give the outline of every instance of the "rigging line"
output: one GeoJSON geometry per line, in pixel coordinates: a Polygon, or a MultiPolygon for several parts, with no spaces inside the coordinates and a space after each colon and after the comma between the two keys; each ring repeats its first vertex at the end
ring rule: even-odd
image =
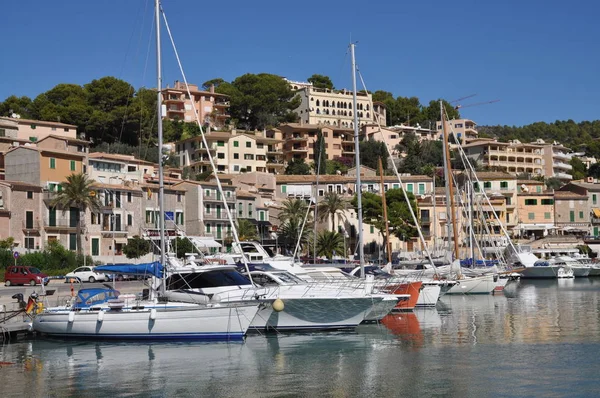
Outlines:
{"type": "MultiPolygon", "coordinates": [[[[217,168],[210,151],[207,151],[209,161],[214,174],[218,189],[222,197],[228,220],[232,227],[233,236],[237,247],[241,253],[241,257],[249,279],[253,287],[257,287],[251,276],[247,259],[241,246],[237,229],[233,220],[232,213],[228,205],[226,195],[224,194],[221,182],[217,174],[217,168]]],[[[186,86],[186,91],[190,98],[192,97],[187,78],[183,69],[181,61],[165,14],[162,5],[158,4],[162,13],[163,19],[165,22],[165,27],[169,36],[181,74],[186,86]]],[[[199,128],[202,139],[202,142],[205,148],[209,148],[204,130],[200,121],[198,112],[195,112],[196,121],[199,128]]],[[[162,161],[162,154],[159,152],[159,161],[162,161]]]]}
{"type": "MultiPolygon", "coordinates": [[[[126,62],[127,62],[127,58],[131,48],[131,45],[136,28],[138,24],[139,17],[137,17],[133,26],[130,36],[128,40],[127,46],[124,59],[118,76],[122,77],[126,62]]],[[[136,15],[140,15],[141,6],[141,2],[140,4],[136,15]]],[[[143,18],[145,18],[145,14],[146,13],[142,14],[143,18]]]]}
{"type": "MultiPolygon", "coordinates": [[[[465,164],[473,174],[478,184],[482,184],[481,183],[472,164],[466,155],[454,130],[452,125],[450,125],[450,133],[454,135],[455,141],[460,154],[467,160],[465,164]]],[[[509,236],[507,231],[505,228],[503,222],[499,218],[488,196],[484,191],[484,195],[483,195],[491,209],[495,219],[499,222],[500,227],[503,233],[506,237],[512,249],[517,253],[518,252],[512,241],[509,236]]]]}
{"type": "MultiPolygon", "coordinates": [[[[408,208],[415,225],[428,260],[436,275],[438,274],[437,270],[431,256],[427,243],[424,238],[416,216],[411,205],[399,172],[392,156],[392,152],[386,139],[382,129],[378,114],[373,113],[376,117],[378,129],[391,161],[393,169],[402,188],[402,192],[408,208]]],[[[358,74],[365,91],[368,92],[367,88],[361,73],[358,70],[358,74]]],[[[372,111],[373,111],[373,103],[372,98],[368,100],[372,111]]],[[[359,193],[363,193],[362,192],[359,186],[358,189],[359,193]]]]}
{"type": "Polygon", "coordinates": [[[319,148],[318,152],[319,156],[317,163],[316,188],[315,186],[315,197],[314,220],[313,245],[313,261],[316,265],[316,261],[317,233],[317,229],[318,203],[319,179],[320,175],[322,154],[324,149],[324,139],[321,131],[321,138],[318,142],[319,148]]]}
{"type": "MultiPolygon", "coordinates": [[[[298,252],[300,245],[301,238],[308,218],[310,212],[310,208],[312,204],[312,200],[311,198],[311,202],[307,207],[307,211],[305,214],[302,226],[299,233],[299,237],[297,241],[295,249],[293,253],[293,262],[295,262],[296,255],[298,252]]],[[[315,207],[316,205],[316,199],[315,201],[315,207]]]]}

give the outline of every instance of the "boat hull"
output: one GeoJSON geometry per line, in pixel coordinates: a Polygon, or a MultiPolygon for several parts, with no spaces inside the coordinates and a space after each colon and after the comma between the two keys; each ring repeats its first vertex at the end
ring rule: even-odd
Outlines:
{"type": "Polygon", "coordinates": [[[284,306],[283,310],[278,312],[274,310],[272,305],[267,305],[261,308],[249,328],[253,330],[282,331],[352,329],[359,325],[374,308],[374,306],[382,302],[382,297],[369,298],[365,297],[340,297],[334,298],[328,297],[326,298],[304,298],[282,299],[284,306]]]}
{"type": "Polygon", "coordinates": [[[441,292],[441,285],[437,284],[423,284],[416,304],[417,307],[434,306],[436,305],[439,299],[441,292]]]}
{"type": "Polygon", "coordinates": [[[460,279],[456,281],[456,284],[449,289],[445,294],[490,294],[495,290],[498,285],[502,285],[506,283],[506,281],[500,279],[498,275],[485,275],[481,276],[460,279]]]}
{"type": "Polygon", "coordinates": [[[521,272],[521,279],[545,279],[556,278],[558,277],[559,269],[563,267],[560,266],[533,266],[529,267],[525,267],[521,272]]]}
{"type": "Polygon", "coordinates": [[[48,312],[37,315],[33,322],[33,328],[36,332],[51,336],[102,339],[141,340],[242,340],[258,311],[258,304],[252,305],[226,306],[220,307],[151,309],[120,311],[111,310],[103,311],[58,311],[48,312]]]}
{"type": "Polygon", "coordinates": [[[388,293],[393,294],[406,294],[410,295],[409,300],[403,300],[399,302],[394,308],[394,310],[413,310],[417,304],[421,289],[422,285],[422,281],[416,281],[412,282],[408,282],[399,284],[394,284],[387,286],[382,290],[388,293]]]}

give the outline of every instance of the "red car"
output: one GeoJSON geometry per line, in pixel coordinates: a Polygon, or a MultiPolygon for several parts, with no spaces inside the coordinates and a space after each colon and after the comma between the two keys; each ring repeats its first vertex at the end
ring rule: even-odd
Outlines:
{"type": "Polygon", "coordinates": [[[35,267],[23,266],[9,266],[5,273],[5,286],[18,285],[23,285],[27,284],[34,286],[37,284],[42,284],[47,285],[49,281],[48,276],[35,267]]]}

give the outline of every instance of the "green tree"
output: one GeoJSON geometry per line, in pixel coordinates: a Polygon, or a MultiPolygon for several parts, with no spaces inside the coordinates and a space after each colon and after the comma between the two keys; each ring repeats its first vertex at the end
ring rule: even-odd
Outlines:
{"type": "Polygon", "coordinates": [[[585,164],[578,158],[574,156],[573,156],[570,161],[570,165],[572,166],[572,172],[573,180],[579,180],[585,178],[587,170],[587,168],[585,164]]]}
{"type": "Polygon", "coordinates": [[[192,242],[186,237],[178,237],[173,240],[173,244],[175,248],[176,254],[178,258],[185,258],[187,253],[197,253],[198,251],[192,242]]]}
{"type": "Polygon", "coordinates": [[[231,83],[221,83],[216,90],[230,96],[230,113],[239,125],[249,130],[261,129],[287,122],[293,122],[297,120],[297,115],[291,112],[300,105],[301,101],[290,88],[286,81],[276,75],[262,73],[260,74],[246,74],[237,78],[231,83]]]}
{"type": "Polygon", "coordinates": [[[251,241],[257,239],[257,230],[256,226],[248,219],[242,219],[237,219],[237,230],[238,236],[240,241],[251,241]]]}
{"type": "Polygon", "coordinates": [[[336,255],[343,254],[345,258],[344,247],[344,236],[340,233],[333,231],[324,230],[318,233],[316,244],[317,256],[324,256],[331,260],[335,254],[336,255]]]}
{"type": "MultiPolygon", "coordinates": [[[[428,106],[422,109],[422,119],[423,127],[430,128],[435,130],[436,128],[437,122],[441,120],[440,115],[440,105],[439,103],[440,99],[430,101],[428,106]]],[[[460,119],[460,114],[458,110],[448,102],[446,100],[442,100],[443,105],[446,115],[447,120],[460,119]]]]}
{"type": "Polygon", "coordinates": [[[84,131],[80,128],[85,126],[91,114],[92,108],[88,105],[85,91],[81,86],[74,84],[58,84],[57,86],[37,96],[33,101],[31,107],[31,113],[34,119],[59,122],[76,125],[78,126],[79,131],[84,131]]]}
{"type": "Polygon", "coordinates": [[[152,249],[151,242],[139,236],[140,235],[136,235],[128,239],[127,244],[123,248],[123,252],[128,259],[137,259],[151,252],[152,249]]]}
{"type": "Polygon", "coordinates": [[[308,244],[311,233],[310,228],[306,228],[306,225],[310,225],[308,219],[304,229],[302,229],[303,220],[303,216],[301,217],[296,217],[285,219],[280,225],[277,232],[278,236],[278,243],[288,251],[291,255],[295,249],[299,240],[301,250],[308,244]]]}
{"type": "Polygon", "coordinates": [[[588,176],[596,178],[600,178],[600,163],[595,163],[591,165],[588,171],[588,176]]]}
{"type": "Polygon", "coordinates": [[[78,174],[72,174],[66,178],[66,182],[61,183],[63,190],[57,193],[55,198],[51,202],[51,207],[58,207],[62,210],[63,214],[73,208],[77,210],[76,236],[77,242],[77,254],[81,256],[83,247],[81,243],[82,237],[83,217],[88,209],[94,212],[99,212],[100,208],[100,202],[98,197],[93,192],[92,186],[95,180],[90,180],[86,174],[80,173],[78,174]]]}
{"type": "Polygon", "coordinates": [[[32,112],[32,101],[29,97],[25,96],[18,97],[14,95],[12,95],[7,98],[0,105],[0,116],[11,117],[13,113],[20,115],[20,117],[25,119],[33,117],[32,112]]]}
{"type": "Polygon", "coordinates": [[[285,170],[285,175],[310,175],[310,166],[305,163],[304,159],[292,159],[288,164],[285,170]]]}
{"type": "Polygon", "coordinates": [[[382,166],[384,170],[387,170],[388,158],[387,148],[384,142],[372,140],[367,140],[365,141],[361,141],[359,146],[360,150],[360,164],[369,167],[373,169],[378,170],[378,159],[381,158],[382,160],[382,166]]]}
{"type": "Polygon", "coordinates": [[[0,250],[12,250],[12,249],[14,246],[14,238],[12,237],[8,237],[8,238],[1,240],[0,241],[0,250]]]}
{"type": "Polygon", "coordinates": [[[306,80],[310,83],[312,83],[313,87],[317,88],[324,89],[334,90],[334,86],[331,80],[328,76],[326,76],[318,74],[314,74],[306,80]]]}
{"type": "Polygon", "coordinates": [[[315,173],[325,174],[327,165],[327,156],[324,136],[320,129],[317,134],[317,138],[314,147],[314,167],[315,173]],[[320,166],[319,163],[319,159],[320,161],[320,166]]]}
{"type": "Polygon", "coordinates": [[[221,84],[226,83],[226,82],[224,79],[220,78],[215,78],[205,82],[202,84],[202,88],[207,91],[210,90],[211,86],[214,86],[216,90],[221,84]]]}
{"type": "Polygon", "coordinates": [[[308,209],[308,205],[304,200],[300,199],[296,199],[288,198],[283,201],[281,207],[280,211],[277,218],[282,223],[289,220],[303,220],[308,209]]]}
{"type": "Polygon", "coordinates": [[[559,179],[554,177],[549,177],[551,178],[546,179],[545,183],[547,188],[550,189],[559,189],[561,186],[565,185],[559,179]]]}
{"type": "Polygon", "coordinates": [[[349,168],[346,164],[341,161],[340,158],[338,158],[331,160],[327,160],[326,165],[326,174],[331,175],[337,174],[339,171],[339,174],[346,174],[349,168]]]}
{"type": "Polygon", "coordinates": [[[348,202],[338,194],[334,192],[327,192],[324,196],[319,202],[317,206],[317,212],[319,221],[323,221],[331,217],[331,231],[337,231],[338,224],[336,222],[336,215],[340,214],[339,215],[340,219],[344,221],[345,215],[345,211],[348,206],[348,202]]]}

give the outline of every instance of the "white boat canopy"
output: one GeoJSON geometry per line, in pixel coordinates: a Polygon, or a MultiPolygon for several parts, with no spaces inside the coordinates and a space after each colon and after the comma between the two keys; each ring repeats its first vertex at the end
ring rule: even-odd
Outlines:
{"type": "Polygon", "coordinates": [[[200,248],[220,248],[223,246],[211,237],[193,236],[188,236],[187,238],[195,245],[200,248]]]}

